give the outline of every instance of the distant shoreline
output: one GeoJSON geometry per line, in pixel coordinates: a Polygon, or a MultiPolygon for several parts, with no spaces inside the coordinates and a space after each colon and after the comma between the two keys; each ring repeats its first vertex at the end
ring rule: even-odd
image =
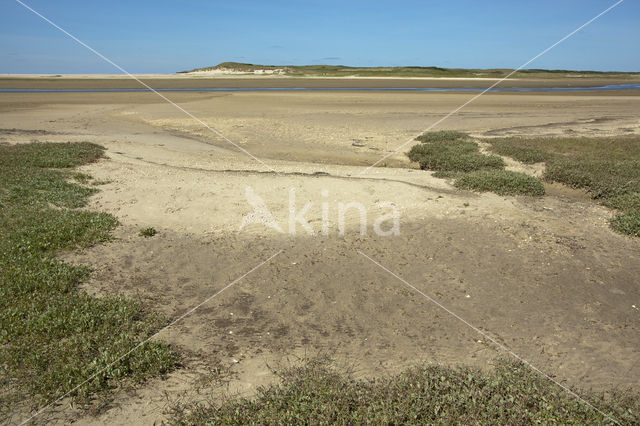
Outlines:
{"type": "MultiPolygon", "coordinates": [[[[640,84],[624,84],[620,85],[614,85],[590,87],[545,87],[541,88],[531,87],[525,88],[521,87],[513,88],[496,87],[482,88],[457,87],[437,88],[389,88],[385,87],[373,88],[310,88],[306,87],[284,88],[184,88],[180,89],[170,88],[159,88],[153,89],[161,92],[185,93],[189,92],[193,93],[260,92],[334,92],[338,91],[365,92],[385,91],[390,92],[436,92],[440,93],[451,92],[477,92],[488,91],[492,93],[518,92],[522,93],[569,92],[604,92],[640,91],[640,84]]],[[[140,93],[152,91],[146,88],[130,89],[6,89],[0,88],[0,93],[121,93],[140,93]]]]}
{"type": "MultiPolygon", "coordinates": [[[[133,74],[136,78],[143,79],[204,79],[208,80],[227,79],[254,79],[258,80],[305,79],[347,80],[360,79],[368,80],[373,79],[424,80],[464,80],[493,81],[500,80],[500,78],[474,77],[475,78],[463,77],[448,77],[386,76],[306,76],[266,74],[264,75],[247,73],[229,74],[197,73],[156,74],[133,74]]],[[[0,80],[7,79],[131,79],[130,75],[122,74],[0,74],[0,80]]],[[[519,80],[520,78],[515,77],[508,80],[519,80]]]]}
{"type": "MultiPolygon", "coordinates": [[[[475,89],[486,88],[500,79],[490,78],[428,77],[310,77],[229,75],[212,77],[183,74],[141,74],[136,77],[155,89],[230,89],[275,88],[344,89],[369,89],[436,88],[475,89]]],[[[139,82],[126,75],[84,74],[69,74],[57,76],[38,74],[0,74],[0,89],[80,90],[99,89],[138,89],[143,88],[139,82]]],[[[640,84],[640,78],[590,77],[565,77],[536,79],[519,77],[504,80],[496,87],[507,88],[552,88],[597,87],[619,84],[640,84]]]]}

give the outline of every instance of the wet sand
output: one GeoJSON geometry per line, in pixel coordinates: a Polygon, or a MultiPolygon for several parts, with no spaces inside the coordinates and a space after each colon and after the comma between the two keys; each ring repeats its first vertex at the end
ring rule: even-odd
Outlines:
{"type": "MultiPolygon", "coordinates": [[[[453,110],[475,97],[478,93],[386,92],[296,92],[180,92],[164,93],[166,97],[259,158],[323,164],[354,165],[367,166],[403,146],[380,165],[411,167],[404,153],[413,145],[407,142],[453,110]]],[[[224,150],[238,153],[238,148],[214,133],[154,93],[0,93],[1,128],[16,128],[47,131],[59,134],[58,139],[77,136],[78,130],[98,140],[110,142],[114,133],[129,141],[136,135],[168,134],[197,140],[224,150]]],[[[640,97],[629,91],[600,92],[486,93],[435,128],[467,131],[482,137],[541,134],[546,135],[599,136],[639,134],[637,110],[640,111],[640,97]]],[[[251,167],[260,165],[243,153],[233,159],[251,167]]]]}

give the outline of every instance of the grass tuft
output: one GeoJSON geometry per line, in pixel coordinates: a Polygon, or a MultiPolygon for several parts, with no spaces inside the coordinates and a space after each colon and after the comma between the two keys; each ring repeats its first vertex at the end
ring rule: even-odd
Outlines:
{"type": "Polygon", "coordinates": [[[156,229],[152,227],[146,227],[148,228],[141,229],[139,232],[139,236],[145,237],[147,238],[155,236],[157,233],[156,229]]]}
{"type": "MultiPolygon", "coordinates": [[[[76,287],[88,276],[87,267],[70,265],[55,257],[62,250],[88,246],[110,238],[109,231],[117,225],[116,219],[109,214],[78,210],[96,190],[75,183],[89,181],[87,175],[75,173],[72,168],[96,160],[102,156],[103,148],[89,143],[57,144],[41,143],[21,145],[0,145],[0,293],[0,406],[7,410],[24,398],[40,404],[63,395],[137,345],[164,323],[160,317],[146,312],[137,302],[121,297],[92,298],[76,287]]],[[[72,394],[76,401],[89,402],[92,396],[127,381],[135,381],[170,370],[177,362],[177,355],[163,342],[149,342],[121,361],[107,368],[72,394]]]]}
{"type": "Polygon", "coordinates": [[[534,177],[521,173],[503,170],[481,170],[466,174],[457,179],[454,184],[457,188],[483,192],[493,192],[499,195],[518,195],[541,196],[545,195],[545,189],[542,183],[534,177]]]}
{"type": "Polygon", "coordinates": [[[608,207],[620,210],[632,212],[640,212],[640,193],[634,192],[609,198],[603,201],[603,204],[608,207]]]}
{"type": "Polygon", "coordinates": [[[640,211],[634,211],[630,212],[620,213],[610,220],[610,224],[613,229],[620,233],[636,237],[640,237],[640,211]]]}
{"type": "MultiPolygon", "coordinates": [[[[304,366],[287,369],[282,375],[280,384],[260,389],[255,399],[238,398],[219,405],[217,401],[173,407],[173,423],[183,425],[208,424],[549,424],[554,423],[577,424],[613,424],[613,422],[522,364],[499,360],[492,371],[487,372],[471,368],[452,368],[430,365],[413,367],[398,375],[369,381],[358,381],[337,372],[327,360],[313,360],[304,366]]],[[[640,399],[631,393],[614,392],[610,397],[581,392],[582,396],[599,409],[625,424],[634,424],[640,421],[640,399]]]]}

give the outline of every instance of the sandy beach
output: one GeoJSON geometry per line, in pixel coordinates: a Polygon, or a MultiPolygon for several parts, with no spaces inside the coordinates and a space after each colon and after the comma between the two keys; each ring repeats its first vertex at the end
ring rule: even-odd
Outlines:
{"type": "MultiPolygon", "coordinates": [[[[188,74],[142,74],[135,77],[156,89],[231,88],[338,88],[437,88],[464,88],[483,89],[500,80],[489,78],[432,78],[428,77],[410,78],[380,77],[292,77],[271,75],[259,76],[206,74],[190,73],[188,74]]],[[[92,75],[82,74],[49,75],[41,74],[29,75],[9,74],[0,74],[0,89],[134,89],[143,87],[139,83],[129,76],[122,74],[109,75],[105,74],[92,75]]],[[[640,80],[636,77],[619,78],[613,77],[574,77],[527,79],[515,75],[501,82],[499,87],[510,88],[514,87],[537,88],[597,87],[618,84],[639,84],[640,80]]]]}
{"type": "MultiPolygon", "coordinates": [[[[311,354],[328,353],[338,361],[353,366],[358,377],[375,377],[422,361],[481,366],[504,354],[471,329],[370,262],[361,251],[564,383],[594,389],[634,386],[640,381],[640,326],[630,301],[640,299],[640,241],[614,233],[607,224],[613,212],[594,203],[583,192],[549,184],[544,198],[498,196],[456,190],[448,180],[436,179],[406,159],[411,139],[472,97],[474,93],[380,92],[276,92],[166,93],[166,97],[218,132],[214,132],[153,93],[0,93],[0,143],[91,141],[106,147],[108,157],[81,170],[107,182],[91,200],[90,208],[114,214],[121,223],[114,242],[67,255],[69,260],[90,265],[95,271],[84,290],[99,296],[119,293],[141,298],[145,305],[174,319],[281,250],[278,256],[159,336],[185,354],[184,366],[164,380],[156,378],[133,394],[116,394],[116,407],[95,417],[82,417],[81,423],[119,422],[129,418],[147,425],[163,419],[164,391],[189,398],[208,366],[218,365],[231,372],[225,392],[251,395],[257,387],[275,380],[271,367],[290,364],[311,354]],[[255,222],[240,229],[244,217],[254,210],[247,200],[247,187],[263,199],[284,233],[255,222]],[[400,235],[380,236],[373,231],[376,220],[389,212],[388,202],[400,211],[400,235]],[[306,218],[315,235],[298,224],[295,235],[288,231],[292,187],[298,209],[311,202],[306,218]],[[345,219],[344,236],[339,230],[338,204],[356,202],[367,208],[364,236],[358,210],[350,210],[345,219]],[[160,231],[153,239],[140,239],[136,232],[149,225],[160,231]],[[322,202],[327,204],[329,223],[324,234],[322,202]],[[366,168],[386,156],[374,169],[366,168]]],[[[463,130],[478,138],[519,135],[594,136],[640,135],[640,97],[636,91],[485,94],[434,129],[463,130]]],[[[154,88],[304,87],[339,88],[443,87],[484,88],[492,82],[479,80],[387,79],[202,78],[147,76],[143,79],[154,88]]],[[[32,77],[0,79],[0,88],[74,89],[139,88],[131,78],[32,77]]],[[[599,79],[518,80],[503,82],[502,87],[586,87],[620,83],[599,79]]],[[[540,175],[540,169],[511,162],[510,168],[540,175]]],[[[72,413],[50,412],[49,421],[63,421],[72,413]]]]}

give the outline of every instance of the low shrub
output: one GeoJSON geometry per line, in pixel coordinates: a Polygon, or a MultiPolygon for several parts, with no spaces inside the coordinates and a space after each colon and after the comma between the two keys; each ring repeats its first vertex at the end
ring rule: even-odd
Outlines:
{"type": "Polygon", "coordinates": [[[441,141],[425,143],[416,145],[409,151],[408,155],[411,160],[419,163],[422,170],[428,170],[446,172],[467,172],[485,169],[500,169],[504,167],[504,162],[500,157],[485,155],[479,152],[478,145],[474,142],[457,140],[459,141],[441,141]]]}
{"type": "Polygon", "coordinates": [[[520,195],[541,196],[545,194],[545,189],[542,183],[534,177],[521,173],[503,170],[481,170],[466,174],[456,180],[454,184],[458,188],[482,192],[493,192],[500,195],[520,195]]]}
{"type": "Polygon", "coordinates": [[[426,132],[415,139],[423,143],[440,142],[452,142],[469,139],[469,137],[467,133],[456,131],[446,130],[442,130],[444,131],[426,132]]]}

